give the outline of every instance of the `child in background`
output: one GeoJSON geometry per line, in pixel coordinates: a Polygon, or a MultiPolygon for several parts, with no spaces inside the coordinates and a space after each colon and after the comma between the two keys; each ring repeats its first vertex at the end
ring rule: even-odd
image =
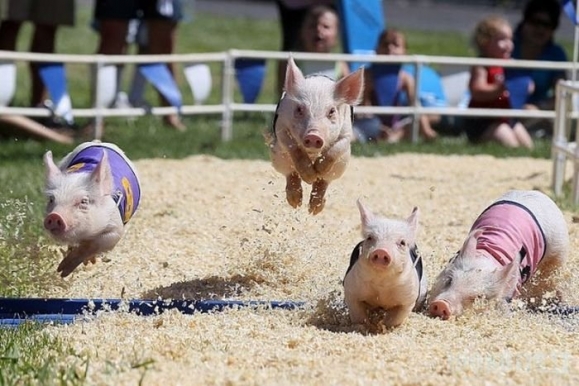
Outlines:
{"type": "MultiPolygon", "coordinates": [[[[317,53],[331,53],[339,46],[339,20],[338,15],[334,9],[325,5],[319,5],[310,9],[306,15],[300,31],[300,47],[304,52],[317,53]]],[[[349,68],[346,62],[326,61],[302,61],[298,64],[304,75],[319,74],[325,75],[335,80],[349,74],[349,68]]]]}
{"type": "MultiPolygon", "coordinates": [[[[388,115],[373,116],[357,115],[354,124],[355,138],[361,142],[384,140],[390,143],[395,143],[405,138],[410,138],[412,123],[411,117],[404,117],[388,115]]],[[[406,55],[407,51],[406,40],[403,33],[394,29],[387,29],[380,34],[376,51],[376,55],[406,55]]],[[[399,70],[396,102],[393,105],[401,105],[399,95],[406,94],[407,105],[413,105],[416,97],[415,81],[412,75],[405,71],[399,70]]],[[[365,70],[365,82],[364,97],[361,105],[370,106],[379,106],[372,69],[371,67],[365,70]]],[[[424,115],[420,117],[419,127],[421,136],[427,140],[433,140],[438,136],[431,126],[428,116],[424,115]]]]}
{"type": "MultiPolygon", "coordinates": [[[[474,143],[490,141],[495,141],[505,146],[514,148],[522,146],[530,149],[534,147],[533,140],[522,123],[517,120],[512,126],[508,118],[494,118],[478,117],[465,119],[465,129],[468,139],[474,143]]],[[[499,66],[473,66],[471,70],[471,77],[469,83],[469,89],[472,96],[468,107],[477,108],[494,108],[507,109],[511,108],[508,91],[506,90],[504,69],[499,66]]],[[[480,57],[500,59],[510,59],[513,48],[513,32],[508,20],[498,16],[492,16],[480,21],[475,30],[474,37],[474,43],[480,57]]]]}

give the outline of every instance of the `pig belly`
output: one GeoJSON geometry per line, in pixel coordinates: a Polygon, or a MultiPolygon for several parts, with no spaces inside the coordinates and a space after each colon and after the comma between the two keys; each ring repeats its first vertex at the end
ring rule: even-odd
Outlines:
{"type": "Polygon", "coordinates": [[[402,306],[413,308],[417,299],[418,295],[417,291],[410,287],[418,287],[405,285],[401,286],[386,286],[382,283],[374,283],[366,281],[355,280],[352,274],[352,280],[345,280],[344,284],[346,293],[349,293],[349,298],[365,303],[372,308],[381,308],[387,310],[391,308],[402,306]]]}

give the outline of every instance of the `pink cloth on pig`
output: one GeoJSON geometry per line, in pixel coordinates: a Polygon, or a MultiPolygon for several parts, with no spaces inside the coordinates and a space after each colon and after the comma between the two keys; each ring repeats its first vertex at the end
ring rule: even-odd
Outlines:
{"type": "Polygon", "coordinates": [[[478,229],[485,229],[477,241],[477,249],[485,251],[504,266],[508,264],[521,253],[521,260],[519,284],[523,283],[536,272],[539,263],[545,254],[546,242],[544,234],[533,214],[525,207],[518,203],[509,201],[500,201],[488,207],[478,218],[472,226],[471,231],[478,229]]]}

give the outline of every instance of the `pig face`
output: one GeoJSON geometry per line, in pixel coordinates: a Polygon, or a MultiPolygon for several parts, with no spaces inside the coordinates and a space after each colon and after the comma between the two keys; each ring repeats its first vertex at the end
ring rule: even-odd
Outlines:
{"type": "Polygon", "coordinates": [[[405,270],[406,266],[413,263],[407,258],[410,254],[410,249],[414,247],[419,213],[417,206],[406,221],[387,219],[378,217],[366,208],[359,199],[357,203],[360,212],[362,227],[362,234],[364,239],[361,245],[361,250],[360,257],[364,259],[361,263],[372,265],[374,269],[381,270],[389,270],[396,274],[398,274],[405,270]]]}
{"type": "Polygon", "coordinates": [[[114,201],[111,197],[113,186],[112,176],[106,151],[97,167],[91,173],[67,173],[59,169],[55,164],[52,157],[52,153],[48,151],[44,157],[46,172],[46,194],[48,201],[46,208],[46,216],[44,222],[44,227],[55,240],[66,244],[73,245],[85,240],[93,238],[109,226],[111,210],[117,210],[114,201]]]}
{"type": "Polygon", "coordinates": [[[492,300],[501,300],[512,297],[516,291],[519,275],[519,258],[514,258],[511,263],[502,267],[493,257],[488,255],[485,251],[476,249],[478,238],[484,230],[480,229],[471,233],[458,253],[448,264],[438,276],[431,290],[429,306],[429,312],[431,316],[439,317],[446,320],[453,316],[459,316],[468,308],[472,306],[476,299],[481,298],[492,300]]]}
{"type": "Polygon", "coordinates": [[[285,94],[278,107],[278,115],[280,120],[286,122],[278,122],[284,127],[288,128],[289,133],[302,148],[310,155],[316,155],[333,144],[341,137],[351,137],[352,128],[351,119],[351,106],[356,105],[360,102],[363,90],[363,69],[360,69],[336,82],[324,76],[315,75],[305,78],[291,57],[287,66],[284,87],[285,94]]]}

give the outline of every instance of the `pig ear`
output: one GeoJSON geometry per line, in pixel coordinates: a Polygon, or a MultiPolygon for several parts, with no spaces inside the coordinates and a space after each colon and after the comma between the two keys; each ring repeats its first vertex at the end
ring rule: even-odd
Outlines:
{"type": "Polygon", "coordinates": [[[295,92],[303,81],[304,77],[301,71],[295,62],[292,56],[290,56],[287,63],[284,87],[285,92],[291,95],[296,93],[295,92]]]}
{"type": "Polygon", "coordinates": [[[420,214],[419,208],[418,207],[414,207],[413,211],[407,219],[408,226],[409,226],[413,233],[414,234],[416,234],[418,229],[418,222],[420,214]]]}
{"type": "Polygon", "coordinates": [[[107,152],[104,150],[103,155],[101,160],[93,171],[91,176],[91,180],[98,186],[102,195],[107,195],[112,193],[113,189],[113,179],[108,158],[107,152]]]}
{"type": "Polygon", "coordinates": [[[467,256],[474,256],[476,252],[477,242],[478,238],[479,238],[483,231],[482,229],[477,229],[471,232],[470,232],[468,236],[463,245],[459,254],[460,257],[467,256]]]}
{"type": "Polygon", "coordinates": [[[335,87],[335,99],[342,100],[346,103],[352,105],[356,105],[360,103],[362,99],[363,92],[364,86],[364,69],[362,66],[361,68],[338,81],[335,87]]]}
{"type": "Polygon", "coordinates": [[[44,166],[45,164],[46,178],[49,179],[54,178],[54,177],[63,173],[61,171],[53,161],[52,151],[48,151],[44,154],[43,158],[44,166]]]}
{"type": "Polygon", "coordinates": [[[370,222],[374,219],[374,215],[368,208],[364,206],[364,205],[359,198],[357,201],[357,205],[360,213],[361,219],[361,221],[363,225],[364,226],[370,222]]]}
{"type": "Polygon", "coordinates": [[[520,262],[516,257],[511,263],[495,271],[495,281],[496,285],[495,290],[498,298],[512,298],[516,290],[519,281],[520,271],[520,262]]]}

